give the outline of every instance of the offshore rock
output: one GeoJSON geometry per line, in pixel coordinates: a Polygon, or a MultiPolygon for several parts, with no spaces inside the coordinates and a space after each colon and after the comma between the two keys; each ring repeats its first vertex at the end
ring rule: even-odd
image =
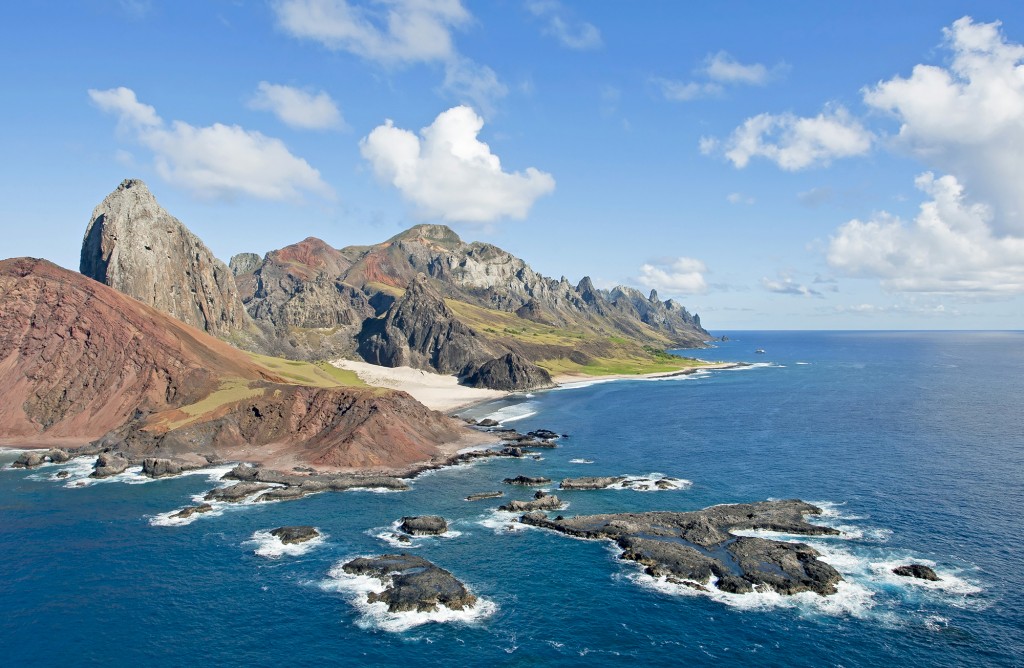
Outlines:
{"type": "Polygon", "coordinates": [[[499,506],[498,510],[513,512],[530,512],[550,510],[557,510],[563,508],[565,504],[557,496],[545,494],[530,501],[511,500],[506,504],[499,506]]]}
{"type": "Polygon", "coordinates": [[[222,337],[248,328],[247,318],[231,271],[193,234],[178,220],[165,211],[141,180],[127,179],[94,209],[83,240],[80,263],[81,273],[206,332],[222,337]]]}
{"type": "Polygon", "coordinates": [[[649,575],[700,588],[709,587],[712,574],[717,578],[716,588],[731,593],[749,593],[758,588],[772,590],[785,595],[808,591],[825,596],[834,594],[842,577],[834,568],[819,559],[819,554],[807,545],[760,538],[736,537],[731,531],[757,529],[804,535],[838,535],[838,530],[808,523],[803,517],[808,514],[821,514],[821,509],[798,500],[715,506],[699,511],[681,513],[671,512],[623,513],[549,519],[542,513],[528,513],[519,518],[522,523],[549,529],[580,538],[613,540],[622,550],[621,558],[642,564],[649,575]],[[722,560],[723,548],[732,559],[722,560]]]}
{"type": "Polygon", "coordinates": [[[278,538],[284,544],[297,544],[307,542],[321,535],[313,526],[284,526],[270,530],[270,534],[278,538]]]}
{"type": "Polygon", "coordinates": [[[626,480],[627,476],[618,476],[616,477],[591,477],[569,478],[563,479],[559,485],[559,489],[570,490],[594,490],[605,489],[626,480]]]}
{"type": "Polygon", "coordinates": [[[465,497],[466,501],[475,501],[496,498],[500,498],[504,496],[504,492],[498,491],[492,492],[484,492],[471,494],[465,497]]]}
{"type": "Polygon", "coordinates": [[[197,469],[197,465],[173,461],[168,459],[154,458],[147,458],[143,460],[142,469],[143,474],[154,478],[178,475],[187,470],[197,469]]]}
{"type": "Polygon", "coordinates": [[[506,484],[528,486],[549,484],[551,480],[544,477],[532,477],[520,475],[513,478],[507,478],[502,481],[506,484]]]}
{"type": "Polygon", "coordinates": [[[449,529],[446,521],[443,517],[437,516],[414,516],[401,518],[399,529],[407,534],[416,536],[421,535],[437,535],[444,534],[449,529]]]}
{"type": "Polygon", "coordinates": [[[243,501],[247,497],[261,491],[272,488],[270,484],[250,483],[241,482],[227,487],[214,489],[208,492],[203,498],[207,501],[217,501],[234,503],[243,501]]]}
{"type": "Polygon", "coordinates": [[[505,391],[515,391],[551,387],[553,383],[549,373],[517,353],[510,352],[500,357],[490,360],[478,366],[471,366],[466,370],[462,384],[472,387],[480,387],[505,391]]]}
{"type": "Polygon", "coordinates": [[[89,477],[98,478],[103,478],[108,477],[122,473],[130,466],[130,462],[126,458],[119,454],[113,453],[100,453],[98,456],[94,466],[94,470],[89,477]]]}
{"type": "Polygon", "coordinates": [[[369,603],[384,602],[392,613],[409,611],[434,612],[440,607],[461,610],[475,605],[477,599],[449,572],[422,558],[406,554],[387,554],[376,557],[362,557],[354,559],[344,564],[343,569],[346,573],[374,577],[386,586],[382,593],[371,592],[366,596],[369,603]]]}
{"type": "Polygon", "coordinates": [[[897,567],[891,570],[895,574],[904,577],[909,577],[933,581],[939,581],[940,579],[937,575],[934,570],[927,566],[919,564],[911,564],[897,567]]]}

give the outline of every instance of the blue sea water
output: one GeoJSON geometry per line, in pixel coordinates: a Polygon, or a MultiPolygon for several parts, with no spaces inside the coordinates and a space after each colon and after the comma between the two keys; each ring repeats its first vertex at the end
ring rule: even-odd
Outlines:
{"type": "Polygon", "coordinates": [[[1024,665],[1024,333],[726,332],[731,339],[710,350],[680,352],[712,359],[755,362],[752,368],[655,381],[625,380],[536,393],[472,409],[475,416],[495,415],[521,431],[543,427],[570,434],[559,449],[543,452],[541,461],[495,460],[428,473],[403,493],[325,493],[294,502],[248,505],[172,527],[161,519],[215,484],[203,474],[130,485],[131,477],[74,488],[78,473],[61,482],[51,478],[60,469],[83,471],[82,464],[26,471],[0,470],[0,663],[7,665],[269,665],[494,666],[585,665],[899,666],[1024,665]],[[846,578],[836,597],[705,596],[653,581],[601,542],[580,541],[537,529],[510,530],[509,517],[492,511],[501,501],[465,502],[465,494],[506,488],[506,498],[529,498],[533,491],[502,486],[507,476],[649,475],[654,472],[690,481],[681,490],[559,492],[573,514],[635,510],[691,510],[714,504],[796,497],[819,503],[828,511],[822,520],[845,531],[841,538],[807,538],[846,578]],[[396,550],[384,538],[401,515],[443,514],[454,527],[452,537],[415,539],[412,551],[453,572],[485,601],[471,618],[442,623],[385,615],[357,604],[359,583],[338,575],[336,566],[348,558],[396,550]],[[327,537],[301,554],[258,555],[272,545],[253,534],[285,524],[315,524],[327,537]],[[892,566],[912,561],[932,564],[943,580],[931,585],[891,575],[892,566]]]}

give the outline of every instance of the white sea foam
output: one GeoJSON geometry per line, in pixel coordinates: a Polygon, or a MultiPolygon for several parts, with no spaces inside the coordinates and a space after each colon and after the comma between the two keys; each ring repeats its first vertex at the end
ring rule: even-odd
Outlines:
{"type": "MultiPolygon", "coordinates": [[[[184,507],[157,514],[149,518],[150,526],[182,526],[190,524],[202,518],[222,516],[227,510],[242,510],[257,504],[274,503],[257,499],[269,490],[264,489],[253,493],[236,502],[229,502],[214,500],[207,500],[203,497],[210,491],[208,489],[192,496],[193,505],[209,504],[212,508],[209,512],[195,513],[187,517],[177,517],[176,514],[184,509],[184,507]]],[[[210,480],[220,482],[219,487],[227,487],[233,485],[236,481],[226,481],[220,480],[220,476],[233,468],[229,466],[207,469],[203,470],[209,474],[210,480]]],[[[271,488],[280,488],[285,486],[280,484],[268,483],[271,488]]]]}
{"type": "Polygon", "coordinates": [[[794,364],[798,365],[809,365],[812,363],[801,361],[799,361],[794,364]]]}
{"type": "Polygon", "coordinates": [[[645,492],[650,492],[683,489],[692,486],[692,482],[684,479],[669,477],[663,474],[654,472],[644,476],[629,476],[624,480],[608,487],[607,489],[630,490],[645,492]],[[657,486],[657,482],[663,482],[662,488],[657,486]]]}
{"type": "Polygon", "coordinates": [[[550,389],[549,391],[557,391],[581,389],[604,383],[614,382],[622,379],[618,378],[606,378],[604,379],[599,379],[583,381],[575,381],[562,384],[550,389]]]}
{"type": "Polygon", "coordinates": [[[578,459],[573,459],[569,460],[569,463],[576,464],[593,464],[595,461],[581,458],[576,458],[578,459]]]}
{"type": "Polygon", "coordinates": [[[285,556],[300,556],[310,551],[324,542],[325,538],[323,534],[309,540],[299,543],[286,544],[268,531],[256,531],[246,544],[255,544],[254,554],[268,558],[275,559],[285,556]]]}
{"type": "Polygon", "coordinates": [[[400,528],[402,520],[396,520],[388,527],[379,527],[368,530],[367,534],[375,537],[394,547],[406,549],[419,548],[423,543],[439,539],[451,539],[463,536],[462,532],[452,529],[450,523],[447,531],[437,535],[412,535],[404,533],[400,528]],[[409,538],[408,542],[402,538],[409,538]]]}
{"type": "Polygon", "coordinates": [[[366,596],[370,593],[382,593],[386,587],[376,578],[363,575],[354,575],[344,572],[343,565],[348,559],[338,562],[328,573],[328,577],[319,584],[324,591],[343,593],[360,613],[360,617],[356,623],[362,629],[376,629],[399,633],[427,623],[458,623],[474,625],[491,616],[497,611],[497,605],[491,601],[479,598],[474,606],[461,610],[453,610],[440,605],[434,612],[407,612],[391,613],[384,602],[369,603],[366,596]]]}
{"type": "Polygon", "coordinates": [[[491,509],[487,513],[480,517],[476,523],[481,526],[491,529],[498,534],[502,534],[508,532],[519,532],[531,527],[518,522],[519,517],[521,517],[522,513],[503,511],[495,509],[491,509]]]}
{"type": "Polygon", "coordinates": [[[483,417],[482,419],[488,418],[496,421],[501,424],[521,420],[532,416],[536,414],[536,403],[527,401],[517,404],[503,407],[483,417]]]}

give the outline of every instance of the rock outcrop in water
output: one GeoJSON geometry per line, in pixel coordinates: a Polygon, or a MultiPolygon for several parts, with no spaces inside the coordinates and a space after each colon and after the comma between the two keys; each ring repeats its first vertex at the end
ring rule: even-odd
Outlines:
{"type": "Polygon", "coordinates": [[[896,567],[891,571],[898,576],[928,580],[929,581],[939,581],[940,579],[933,569],[927,566],[920,564],[911,564],[896,567]]]}
{"type": "Polygon", "coordinates": [[[818,559],[819,554],[808,545],[754,537],[737,536],[729,532],[740,530],[763,530],[804,535],[838,535],[838,530],[806,522],[804,515],[822,513],[819,508],[798,500],[715,506],[695,512],[656,512],[611,514],[552,519],[539,512],[522,515],[521,522],[581,538],[612,540],[622,549],[621,558],[642,564],[647,574],[697,588],[708,589],[713,575],[717,589],[731,593],[749,593],[760,587],[787,595],[808,591],[824,595],[834,594],[842,577],[833,567],[818,559]]]}
{"type": "Polygon", "coordinates": [[[93,211],[82,245],[80,267],[81,273],[210,334],[223,337],[249,328],[248,316],[238,293],[232,273],[226,265],[215,257],[207,247],[178,220],[165,211],[141,180],[127,179],[93,211]]]}
{"type": "Polygon", "coordinates": [[[401,518],[399,527],[401,531],[407,534],[416,536],[431,535],[440,535],[446,533],[448,529],[447,521],[442,517],[438,516],[409,516],[401,518]]]}
{"type": "Polygon", "coordinates": [[[303,543],[318,537],[321,535],[314,526],[284,526],[273,529],[269,533],[277,538],[285,545],[303,543]]]}
{"type": "Polygon", "coordinates": [[[375,577],[386,587],[381,593],[370,592],[367,596],[368,603],[384,602],[392,613],[413,611],[424,612],[433,612],[442,607],[454,610],[461,610],[474,606],[478,600],[466,587],[449,572],[422,558],[406,554],[387,554],[376,557],[362,557],[354,559],[343,565],[345,573],[375,577]]]}

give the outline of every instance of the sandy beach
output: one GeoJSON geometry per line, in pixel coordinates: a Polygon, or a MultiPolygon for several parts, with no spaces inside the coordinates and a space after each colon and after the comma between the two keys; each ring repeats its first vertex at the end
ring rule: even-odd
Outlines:
{"type": "MultiPolygon", "coordinates": [[[[405,391],[429,408],[444,412],[450,412],[482,402],[501,398],[510,394],[503,391],[460,386],[455,375],[442,375],[408,367],[389,368],[351,360],[336,360],[331,363],[340,368],[355,372],[362,381],[372,386],[383,387],[405,391]]],[[[597,376],[581,374],[562,374],[552,378],[557,385],[569,385],[599,381],[630,379],[657,378],[691,374],[701,370],[709,370],[733,368],[740,365],[734,363],[709,363],[699,367],[693,367],[674,371],[632,375],[611,375],[597,376]]]]}
{"type": "Polygon", "coordinates": [[[349,360],[335,360],[331,363],[337,367],[355,372],[362,381],[372,386],[383,387],[405,391],[430,409],[445,412],[450,412],[466,406],[502,397],[508,394],[503,391],[468,387],[460,385],[456,376],[443,375],[409,367],[399,367],[391,368],[349,360]]]}

